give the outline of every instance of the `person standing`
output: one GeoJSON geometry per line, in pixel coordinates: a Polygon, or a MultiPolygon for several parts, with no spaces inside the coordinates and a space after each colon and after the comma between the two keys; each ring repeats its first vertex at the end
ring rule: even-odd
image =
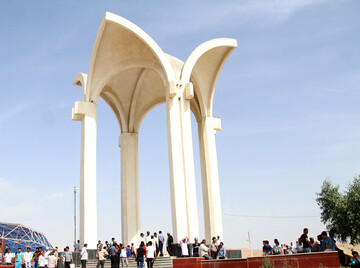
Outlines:
{"type": "Polygon", "coordinates": [[[27,252],[24,253],[24,258],[25,268],[31,268],[31,262],[33,255],[30,251],[30,247],[27,247],[27,252]]]}
{"type": "Polygon", "coordinates": [[[151,239],[150,232],[151,231],[147,231],[147,234],[145,238],[145,244],[146,246],[151,239]]]}
{"type": "Polygon", "coordinates": [[[38,266],[38,258],[40,254],[40,248],[39,250],[38,246],[33,254],[33,258],[32,256],[33,262],[33,268],[37,268],[38,266]]]}
{"type": "Polygon", "coordinates": [[[48,258],[48,268],[56,268],[57,264],[57,257],[55,257],[54,252],[53,250],[49,255],[48,258]]]}
{"type": "Polygon", "coordinates": [[[137,262],[137,267],[139,268],[143,268],[144,261],[144,257],[146,253],[146,250],[144,248],[145,245],[143,241],[142,241],[139,247],[136,251],[136,253],[135,258],[137,262]]]}
{"type": "Polygon", "coordinates": [[[221,238],[219,237],[221,236],[217,236],[216,242],[216,246],[217,244],[219,246],[221,242],[223,242],[221,238]]]}
{"type": "Polygon", "coordinates": [[[218,249],[219,260],[220,259],[225,259],[226,255],[226,249],[223,244],[223,242],[220,242],[218,249]]]}
{"type": "Polygon", "coordinates": [[[146,257],[147,267],[149,268],[153,268],[153,265],[155,260],[157,256],[156,249],[153,245],[152,241],[149,241],[146,250],[146,257]]]}
{"type": "Polygon", "coordinates": [[[206,259],[204,260],[209,260],[213,258],[209,255],[209,248],[205,245],[207,240],[203,239],[199,249],[199,253],[200,257],[202,257],[206,259]]]}
{"type": "Polygon", "coordinates": [[[214,237],[212,238],[212,242],[209,246],[210,253],[212,258],[215,259],[217,258],[217,251],[218,251],[216,243],[216,237],[214,237]]]}
{"type": "Polygon", "coordinates": [[[354,257],[351,257],[350,262],[351,268],[359,268],[360,266],[360,262],[359,255],[357,251],[352,251],[352,256],[354,257]]]}
{"type": "Polygon", "coordinates": [[[200,243],[198,242],[198,238],[194,238],[193,248],[193,252],[192,256],[195,257],[199,257],[199,253],[200,243]]]}
{"type": "Polygon", "coordinates": [[[65,250],[63,254],[63,260],[65,263],[65,268],[70,268],[70,263],[73,261],[72,254],[69,250],[69,246],[68,245],[65,249],[65,250]]]}
{"type": "Polygon", "coordinates": [[[304,228],[303,233],[299,239],[299,242],[302,243],[303,247],[304,254],[305,253],[311,253],[311,244],[308,238],[308,228],[304,228]]]}
{"type": "Polygon", "coordinates": [[[4,256],[4,259],[5,265],[12,265],[12,259],[11,255],[10,250],[8,247],[5,251],[6,252],[4,256]]]}
{"type": "Polygon", "coordinates": [[[15,268],[21,268],[21,267],[24,263],[24,255],[21,251],[21,248],[18,248],[18,252],[15,255],[15,268]]]}
{"type": "Polygon", "coordinates": [[[74,246],[74,251],[80,251],[80,240],[77,240],[77,242],[74,246]]]}
{"type": "Polygon", "coordinates": [[[124,245],[121,244],[120,253],[121,267],[123,268],[124,266],[128,267],[129,266],[128,263],[127,254],[127,250],[124,245]]]}
{"type": "Polygon", "coordinates": [[[160,256],[163,256],[163,249],[165,241],[164,234],[163,236],[162,231],[159,231],[159,237],[158,235],[159,244],[159,248],[160,256]]]}
{"type": "Polygon", "coordinates": [[[111,268],[115,268],[117,267],[116,260],[116,249],[114,245],[114,244],[110,247],[109,252],[109,253],[111,261],[111,268]]]}
{"type": "Polygon", "coordinates": [[[169,233],[167,233],[167,250],[169,255],[172,256],[172,250],[173,238],[171,234],[169,233]]]}
{"type": "Polygon", "coordinates": [[[135,257],[135,252],[136,254],[135,250],[134,243],[131,243],[131,257],[135,257]]]}
{"type": "Polygon", "coordinates": [[[335,251],[335,244],[333,239],[332,238],[328,236],[326,231],[323,231],[321,234],[321,235],[323,239],[324,247],[323,251],[327,252],[328,251],[335,251]]]}
{"type": "Polygon", "coordinates": [[[120,258],[121,250],[120,246],[122,245],[115,244],[116,250],[116,264],[117,266],[115,267],[119,268],[120,264],[120,258]]]}
{"type": "Polygon", "coordinates": [[[49,267],[48,266],[48,257],[50,253],[49,249],[47,248],[45,248],[44,256],[45,258],[45,268],[49,267]]]}
{"type": "Polygon", "coordinates": [[[106,257],[108,254],[106,250],[104,249],[103,249],[102,245],[99,245],[99,247],[96,254],[97,260],[98,258],[97,268],[104,268],[104,264],[105,264],[106,257]]]}
{"type": "Polygon", "coordinates": [[[56,246],[57,247],[53,248],[53,254],[56,258],[57,261],[58,259],[58,255],[59,255],[58,251],[58,247],[56,246]]]}
{"type": "Polygon", "coordinates": [[[82,268],[86,268],[87,261],[88,259],[87,244],[85,243],[83,248],[82,249],[80,253],[81,265],[82,268]]]}
{"type": "Polygon", "coordinates": [[[268,240],[264,240],[263,243],[263,256],[272,255],[272,253],[273,249],[272,249],[271,245],[270,245],[268,240]]]}
{"type": "Polygon", "coordinates": [[[158,237],[156,232],[154,232],[153,237],[154,237],[153,241],[154,241],[153,245],[156,249],[156,252],[158,255],[159,251],[159,242],[158,237]]]}
{"type": "Polygon", "coordinates": [[[186,237],[184,238],[181,240],[180,240],[181,256],[184,257],[189,257],[188,246],[189,239],[190,238],[186,237]]]}
{"type": "Polygon", "coordinates": [[[45,252],[41,252],[38,259],[38,264],[39,268],[45,268],[45,266],[46,260],[44,256],[45,254],[45,252]]]}

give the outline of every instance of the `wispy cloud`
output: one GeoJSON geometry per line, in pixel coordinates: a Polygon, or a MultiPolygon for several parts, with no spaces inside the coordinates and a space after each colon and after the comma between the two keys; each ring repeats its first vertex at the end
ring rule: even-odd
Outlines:
{"type": "Polygon", "coordinates": [[[5,107],[3,106],[4,109],[0,112],[0,122],[8,120],[24,112],[30,108],[33,105],[31,101],[23,101],[11,107],[5,107]]]}

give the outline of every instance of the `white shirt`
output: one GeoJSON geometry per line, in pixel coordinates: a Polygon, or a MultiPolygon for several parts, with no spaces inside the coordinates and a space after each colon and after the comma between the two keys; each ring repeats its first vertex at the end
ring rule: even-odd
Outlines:
{"type": "Polygon", "coordinates": [[[85,247],[83,247],[80,254],[81,256],[81,260],[88,260],[88,255],[87,248],[85,247]]]}
{"type": "Polygon", "coordinates": [[[48,255],[48,266],[49,268],[53,268],[56,267],[57,263],[57,259],[54,255],[50,255],[49,257],[48,255]]]}
{"type": "Polygon", "coordinates": [[[38,261],[39,268],[40,267],[45,267],[45,262],[46,260],[44,256],[42,255],[40,255],[38,261]]]}
{"type": "Polygon", "coordinates": [[[182,256],[189,256],[188,249],[187,245],[189,240],[187,239],[184,243],[182,239],[180,242],[181,252],[182,256]]]}
{"type": "Polygon", "coordinates": [[[127,256],[127,250],[128,249],[125,248],[121,249],[120,257],[122,258],[126,258],[127,256]]]}
{"type": "Polygon", "coordinates": [[[31,262],[33,254],[34,253],[29,252],[25,252],[24,255],[24,261],[27,262],[31,262]]]}
{"type": "Polygon", "coordinates": [[[208,253],[209,249],[203,244],[201,244],[199,250],[200,256],[202,257],[208,253]]]}
{"type": "Polygon", "coordinates": [[[5,257],[5,262],[7,263],[11,263],[11,253],[6,253],[4,257],[5,257]]]}
{"type": "Polygon", "coordinates": [[[158,239],[158,237],[154,237],[153,242],[153,246],[157,246],[159,244],[158,239]]]}
{"type": "Polygon", "coordinates": [[[148,246],[147,248],[146,246],[147,252],[147,258],[151,258],[150,259],[155,257],[155,253],[156,249],[154,246],[148,246]]]}
{"type": "Polygon", "coordinates": [[[45,265],[48,265],[48,258],[50,253],[49,249],[48,251],[46,251],[44,255],[45,259],[45,265]]]}

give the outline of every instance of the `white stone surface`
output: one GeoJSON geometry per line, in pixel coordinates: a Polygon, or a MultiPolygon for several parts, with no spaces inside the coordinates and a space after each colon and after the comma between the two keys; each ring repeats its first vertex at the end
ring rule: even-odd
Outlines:
{"type": "Polygon", "coordinates": [[[207,239],[214,235],[222,235],[222,223],[219,180],[216,151],[215,130],[221,130],[220,120],[213,117],[212,113],[213,97],[217,78],[224,63],[237,44],[236,40],[223,38],[211,40],[197,47],[185,63],[174,57],[164,53],[154,40],[138,27],[127,20],[114,14],[106,13],[101,23],[92,53],[88,75],[79,72],[75,77],[73,84],[83,86],[83,102],[76,102],[73,111],[73,120],[82,120],[81,193],[81,242],[89,243],[89,248],[95,248],[96,242],[96,188],[96,104],[100,96],[110,106],[117,118],[121,131],[119,142],[121,149],[121,164],[122,238],[124,243],[137,242],[140,229],[138,157],[138,134],[142,120],[150,110],[162,103],[166,103],[171,201],[173,232],[175,242],[186,236],[192,239],[199,234],[197,203],[195,184],[194,162],[191,123],[191,110],[199,124],[199,133],[204,204],[205,230],[207,239]]]}
{"type": "Polygon", "coordinates": [[[138,133],[122,133],[119,139],[119,145],[121,149],[121,200],[122,222],[122,240],[127,242],[127,244],[133,243],[138,246],[139,242],[140,228],[139,184],[138,154],[138,133]]]}
{"type": "Polygon", "coordinates": [[[73,111],[73,120],[81,120],[81,151],[80,174],[80,244],[88,243],[88,248],[96,248],[97,240],[97,215],[96,182],[96,136],[97,132],[96,113],[96,104],[88,102],[76,102],[73,111]]]}

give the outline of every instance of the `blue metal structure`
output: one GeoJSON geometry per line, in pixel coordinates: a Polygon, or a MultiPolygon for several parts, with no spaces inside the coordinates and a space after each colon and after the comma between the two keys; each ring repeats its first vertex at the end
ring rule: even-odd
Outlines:
{"type": "Polygon", "coordinates": [[[21,225],[22,224],[6,223],[0,222],[0,238],[4,238],[6,244],[10,248],[11,252],[16,252],[17,248],[21,248],[24,253],[27,247],[30,247],[31,251],[35,251],[37,247],[49,248],[53,248],[52,244],[48,240],[44,234],[37,231],[28,227],[21,225]]]}

